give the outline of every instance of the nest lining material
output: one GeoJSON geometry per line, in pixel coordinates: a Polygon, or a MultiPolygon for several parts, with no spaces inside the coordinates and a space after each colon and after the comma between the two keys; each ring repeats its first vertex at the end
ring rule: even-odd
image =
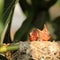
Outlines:
{"type": "Polygon", "coordinates": [[[19,45],[20,49],[19,47],[19,52],[15,54],[18,54],[15,56],[13,60],[15,60],[15,58],[16,56],[16,60],[60,60],[60,47],[58,43],[53,41],[54,42],[46,41],[35,41],[31,42],[25,41],[27,42],[20,42],[20,47],[19,45]]]}

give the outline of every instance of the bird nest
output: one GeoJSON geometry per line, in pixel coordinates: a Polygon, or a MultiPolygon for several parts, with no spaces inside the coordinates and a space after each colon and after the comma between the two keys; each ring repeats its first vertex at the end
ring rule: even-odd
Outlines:
{"type": "MultiPolygon", "coordinates": [[[[58,43],[53,41],[54,42],[46,41],[35,41],[31,42],[20,42],[20,45],[19,48],[20,46],[19,51],[20,52],[16,53],[17,54],[16,59],[17,60],[60,60],[60,47],[58,43]]],[[[14,57],[13,60],[16,60],[14,58],[16,57],[14,57]]]]}

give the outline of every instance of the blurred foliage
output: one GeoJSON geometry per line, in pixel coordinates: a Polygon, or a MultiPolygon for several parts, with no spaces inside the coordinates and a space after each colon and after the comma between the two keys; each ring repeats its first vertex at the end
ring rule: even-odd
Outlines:
{"type": "MultiPolygon", "coordinates": [[[[0,26],[1,30],[0,28],[0,43],[4,43],[2,42],[7,43],[11,43],[12,42],[10,37],[10,30],[12,19],[13,14],[14,12],[14,8],[16,3],[19,2],[24,13],[27,17],[25,21],[24,21],[22,25],[16,33],[15,32],[14,41],[13,42],[17,42],[21,40],[23,41],[27,40],[28,35],[32,28],[38,28],[42,30],[45,23],[47,25],[48,29],[50,32],[53,39],[60,39],[56,36],[60,35],[55,31],[59,28],[56,26],[59,26],[58,23],[54,22],[56,21],[51,20],[51,18],[49,12],[49,8],[53,6],[57,1],[57,0],[0,0],[1,1],[0,4],[1,2],[0,7],[0,26]],[[6,32],[5,30],[6,26],[8,25],[6,32]],[[3,36],[3,34],[5,32],[4,36],[3,36]],[[2,35],[3,37],[3,40],[2,37],[1,37],[2,35]]],[[[58,0],[59,2],[60,2],[60,0],[58,0]]]]}
{"type": "Polygon", "coordinates": [[[16,40],[17,43],[18,41],[18,40],[22,39],[24,41],[26,38],[27,40],[27,34],[28,36],[29,32],[33,27],[32,22],[33,18],[33,14],[30,14],[28,18],[23,22],[23,24],[20,29],[16,32],[15,38],[14,42],[16,40]],[[24,38],[23,36],[24,34],[24,38]],[[18,36],[18,37],[17,38],[17,36],[18,36]]]}
{"type": "Polygon", "coordinates": [[[0,55],[0,60],[9,60],[4,56],[0,55]]]}
{"type": "Polygon", "coordinates": [[[60,16],[59,16],[55,18],[52,23],[53,23],[53,28],[54,26],[55,30],[54,32],[57,37],[57,40],[60,40],[60,28],[59,30],[60,26],[60,16]]]}
{"type": "MultiPolygon", "coordinates": [[[[0,38],[1,40],[1,36],[3,29],[4,25],[3,27],[3,20],[2,22],[3,18],[2,19],[3,15],[3,10],[4,4],[4,0],[0,0],[0,38]]],[[[1,42],[1,41],[0,40],[0,42],[1,42]]]]}
{"type": "Polygon", "coordinates": [[[53,26],[51,21],[50,18],[49,11],[48,11],[50,7],[54,5],[57,1],[58,0],[31,0],[30,3],[30,4],[25,0],[21,0],[19,1],[22,9],[25,14],[27,11],[27,16],[26,14],[27,18],[23,23],[19,30],[16,32],[14,40],[16,42],[17,41],[21,41],[19,40],[23,41],[27,40],[28,35],[31,29],[34,28],[38,28],[42,30],[45,23],[47,26],[47,22],[52,25],[50,27],[50,24],[48,28],[49,30],[51,33],[53,39],[55,39],[56,35],[55,37],[54,30],[55,29],[51,27],[53,26]],[[32,19],[31,19],[30,14],[33,14],[31,15],[32,17],[32,19]],[[29,16],[30,18],[28,18],[29,16]],[[30,25],[30,29],[29,27],[30,25]],[[27,21],[28,21],[28,22],[27,23],[27,21]],[[49,29],[50,28],[52,29],[49,29]],[[50,30],[51,30],[52,31],[50,31],[50,30]],[[20,33],[20,34],[19,35],[19,33],[20,33]],[[54,35],[54,36],[53,37],[53,35],[54,35]]]}
{"type": "Polygon", "coordinates": [[[0,0],[0,2],[1,4],[0,5],[1,7],[0,7],[1,8],[0,11],[1,13],[0,13],[1,15],[0,15],[0,27],[1,29],[0,29],[1,31],[0,31],[0,43],[3,43],[3,38],[5,38],[4,40],[7,40],[6,42],[7,42],[10,34],[10,28],[7,28],[7,30],[8,30],[7,32],[5,31],[6,26],[8,25],[8,27],[11,26],[12,16],[14,11],[14,7],[16,3],[18,0],[0,0]],[[4,34],[6,32],[6,33],[9,33],[4,35],[4,34]],[[7,37],[6,39],[5,36],[7,37]],[[10,24],[9,23],[10,23],[10,24]],[[9,32],[8,31],[9,31],[9,32]],[[4,36],[3,35],[4,35],[4,36]]]}

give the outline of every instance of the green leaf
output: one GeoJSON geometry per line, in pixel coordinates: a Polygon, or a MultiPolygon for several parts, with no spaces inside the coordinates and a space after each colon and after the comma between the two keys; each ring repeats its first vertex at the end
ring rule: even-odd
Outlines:
{"type": "Polygon", "coordinates": [[[3,16],[3,12],[4,4],[4,0],[0,0],[0,22],[3,16]]]}
{"type": "Polygon", "coordinates": [[[21,27],[19,29],[15,34],[14,39],[15,42],[22,41],[26,41],[27,39],[27,35],[28,37],[29,32],[32,28],[33,27],[32,22],[33,18],[33,14],[31,14],[23,23],[21,27]]]}
{"type": "MultiPolygon", "coordinates": [[[[18,2],[18,0],[4,0],[4,8],[3,8],[3,12],[2,15],[3,15],[2,18],[1,18],[2,20],[0,20],[1,22],[0,22],[1,24],[0,24],[1,26],[0,27],[2,28],[0,29],[2,31],[0,35],[0,43],[3,43],[3,40],[6,33],[5,34],[8,25],[9,26],[9,24],[12,21],[12,16],[13,16],[14,9],[15,5],[18,2]],[[3,18],[3,19],[2,19],[3,18]]],[[[7,36],[7,38],[10,38],[7,36]]],[[[9,31],[10,32],[10,30],[9,31]]],[[[8,33],[8,34],[10,34],[8,33]]],[[[10,24],[11,25],[11,24],[10,24]]],[[[9,28],[10,29],[10,28],[9,28]]]]}
{"type": "Polygon", "coordinates": [[[1,36],[4,26],[2,21],[3,19],[3,12],[4,4],[4,0],[0,0],[0,44],[1,42],[1,36]]]}
{"type": "Polygon", "coordinates": [[[8,51],[17,50],[19,47],[19,43],[12,43],[14,44],[10,44],[9,46],[5,45],[3,48],[3,45],[0,45],[0,53],[3,53],[8,51]]]}
{"type": "Polygon", "coordinates": [[[3,19],[5,20],[3,20],[4,24],[5,24],[8,17],[12,9],[14,8],[16,0],[5,0],[4,5],[4,10],[3,17],[4,15],[3,19]]]}

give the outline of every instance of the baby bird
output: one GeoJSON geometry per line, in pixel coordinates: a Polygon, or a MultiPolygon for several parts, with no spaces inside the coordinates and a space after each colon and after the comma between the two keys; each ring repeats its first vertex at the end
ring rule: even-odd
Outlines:
{"type": "Polygon", "coordinates": [[[29,41],[36,41],[41,40],[42,41],[46,41],[50,40],[51,36],[48,31],[46,26],[45,24],[43,30],[37,29],[37,28],[32,30],[29,35],[29,41]]]}

